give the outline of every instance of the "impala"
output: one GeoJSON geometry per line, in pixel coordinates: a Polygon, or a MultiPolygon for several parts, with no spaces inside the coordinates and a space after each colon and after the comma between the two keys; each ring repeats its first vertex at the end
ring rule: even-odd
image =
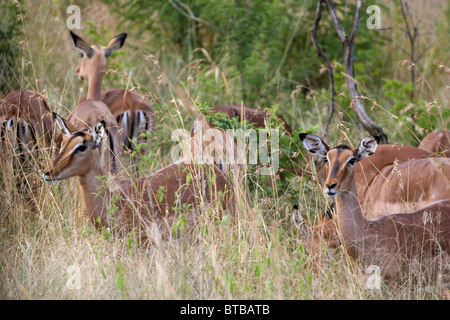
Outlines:
{"type": "Polygon", "coordinates": [[[111,111],[105,103],[101,101],[101,89],[104,73],[107,58],[114,52],[121,48],[126,38],[126,34],[120,34],[116,36],[110,41],[106,47],[95,45],[91,46],[85,41],[70,30],[70,32],[76,48],[81,52],[82,57],[82,61],[76,72],[79,77],[88,79],[88,87],[87,100],[81,102],[72,110],[67,119],[65,128],[71,133],[83,130],[92,129],[95,124],[102,120],[105,124],[105,130],[107,138],[106,147],[102,148],[101,156],[104,160],[104,164],[107,172],[116,173],[119,171],[119,159],[123,145],[120,127],[111,111]]]}
{"type": "MultiPolygon", "coordinates": [[[[101,83],[96,89],[95,96],[88,95],[81,98],[80,102],[90,98],[104,102],[109,108],[119,124],[125,132],[123,139],[123,143],[127,148],[132,149],[131,139],[135,138],[145,142],[145,138],[140,137],[141,133],[149,132],[153,134],[155,126],[155,113],[152,105],[142,95],[135,91],[121,88],[114,88],[101,91],[101,83]]],[[[89,76],[92,72],[97,73],[103,73],[104,66],[104,62],[102,58],[102,53],[100,50],[92,51],[93,58],[90,60],[84,58],[80,66],[77,70],[77,74],[80,79],[86,78],[90,80],[89,76]],[[96,59],[96,54],[101,57],[96,59]]],[[[127,34],[120,34],[121,46],[124,44],[127,34]]],[[[100,47],[93,44],[92,48],[100,47]]]]}
{"type": "Polygon", "coordinates": [[[53,138],[54,131],[52,113],[45,100],[41,95],[30,90],[16,90],[6,94],[1,98],[0,107],[0,120],[5,128],[15,129],[18,138],[23,146],[29,146],[33,144],[39,144],[43,146],[49,146],[53,138]]]}
{"type": "Polygon", "coordinates": [[[430,133],[422,139],[419,145],[419,149],[420,148],[436,154],[447,157],[450,157],[450,130],[437,130],[430,133]]]}
{"type": "MultiPolygon", "coordinates": [[[[189,163],[193,164],[198,163],[213,163],[221,169],[228,177],[232,171],[235,179],[244,173],[245,154],[242,149],[238,147],[235,137],[227,131],[216,128],[210,125],[206,119],[205,115],[199,113],[192,127],[190,137],[184,137],[181,148],[180,159],[185,163],[189,163]]],[[[176,160],[178,154],[174,154],[172,160],[176,160]]]]}
{"type": "Polygon", "coordinates": [[[99,178],[105,174],[100,163],[99,154],[99,146],[106,135],[103,122],[97,123],[92,130],[80,131],[70,134],[62,117],[56,116],[56,123],[64,134],[61,151],[52,162],[51,166],[45,169],[44,178],[46,182],[55,182],[77,176],[83,193],[87,214],[91,222],[98,228],[107,227],[115,231],[118,236],[126,236],[134,230],[143,241],[147,240],[152,241],[148,234],[153,222],[159,227],[164,237],[170,233],[171,227],[186,215],[186,209],[194,211],[187,213],[185,228],[192,227],[199,218],[198,214],[202,206],[206,204],[213,204],[221,200],[223,205],[227,199],[228,189],[227,179],[219,169],[211,165],[197,167],[192,165],[173,164],[159,170],[147,177],[135,181],[123,180],[117,183],[114,189],[107,188],[99,178]],[[115,213],[111,212],[114,205],[115,213]]]}
{"type": "MultiPolygon", "coordinates": [[[[437,200],[448,198],[448,161],[444,159],[436,160],[427,159],[432,155],[427,151],[415,147],[399,145],[378,145],[376,153],[357,162],[355,166],[355,178],[360,202],[363,208],[363,212],[369,220],[381,214],[387,214],[401,212],[407,212],[427,205],[437,200]],[[441,184],[431,185],[427,179],[436,176],[441,184]],[[437,168],[441,166],[443,162],[442,168],[446,170],[447,174],[440,175],[437,168]],[[397,190],[393,190],[393,186],[398,186],[397,190]],[[422,174],[417,174],[420,167],[422,174]]],[[[339,245],[338,237],[336,233],[335,223],[325,217],[320,223],[313,227],[312,233],[325,240],[331,248],[339,245]]],[[[311,154],[307,159],[314,158],[319,184],[323,184],[326,178],[327,159],[321,155],[311,154]]]]}
{"type": "Polygon", "coordinates": [[[409,212],[426,206],[436,201],[450,198],[450,158],[430,158],[412,160],[400,163],[389,164],[380,169],[380,172],[372,180],[363,193],[359,193],[359,198],[366,216],[369,219],[374,218],[382,214],[396,212],[409,212]]]}
{"type": "MultiPolygon", "coordinates": [[[[387,213],[413,211],[410,209],[417,209],[438,200],[447,199],[450,191],[450,159],[444,158],[432,158],[429,152],[415,147],[396,145],[378,145],[376,153],[358,162],[355,167],[355,176],[359,199],[363,207],[363,212],[367,210],[369,219],[387,213]]],[[[316,167],[320,183],[323,183],[326,177],[326,158],[317,154],[316,167]]]]}
{"type": "MultiPolygon", "coordinates": [[[[254,124],[256,128],[266,128],[266,121],[268,121],[270,117],[269,113],[246,106],[234,105],[224,105],[222,106],[214,106],[209,109],[216,113],[224,113],[229,120],[236,117],[241,120],[246,120],[250,123],[254,124]]],[[[282,116],[276,115],[283,123],[283,126],[286,132],[290,134],[293,132],[291,128],[282,116]]]]}
{"type": "Polygon", "coordinates": [[[377,147],[377,141],[372,137],[363,139],[357,149],[342,145],[331,148],[324,143],[319,137],[309,134],[301,134],[300,138],[308,151],[321,155],[327,159],[326,177],[323,188],[326,195],[336,199],[337,223],[343,241],[343,245],[350,256],[363,264],[366,268],[372,265],[379,267],[382,275],[387,279],[407,278],[408,276],[417,277],[427,280],[435,276],[449,260],[450,246],[450,199],[435,202],[424,208],[405,214],[392,214],[369,220],[364,216],[359,203],[355,172],[356,163],[374,153],[377,147]]]}
{"type": "MultiPolygon", "coordinates": [[[[419,148],[403,145],[389,145],[378,145],[376,153],[367,158],[362,159],[362,161],[358,162],[355,169],[355,174],[358,191],[361,196],[364,193],[371,183],[374,178],[379,174],[382,168],[391,164],[404,162],[417,159],[423,159],[431,156],[430,152],[419,148]]],[[[326,177],[326,158],[320,155],[313,155],[305,157],[309,160],[314,159],[315,169],[318,175],[319,183],[323,183],[326,177]]]]}
{"type": "MultiPolygon", "coordinates": [[[[269,145],[272,149],[278,146],[278,127],[260,131],[257,129],[229,128],[225,130],[216,127],[213,116],[210,120],[211,111],[205,114],[194,108],[190,108],[189,111],[197,115],[196,119],[191,129],[191,138],[189,143],[190,147],[188,152],[183,154],[185,161],[192,161],[204,156],[227,172],[233,171],[236,178],[241,179],[245,174],[245,163],[257,164],[257,159],[259,154],[260,164],[262,168],[260,174],[267,175],[273,174],[278,171],[278,154],[271,153],[270,157],[267,149],[269,145]],[[270,145],[268,142],[270,135],[270,145]],[[247,150],[249,159],[247,160],[247,150]]],[[[217,113],[224,113],[229,120],[236,117],[242,120],[246,120],[257,128],[261,129],[265,129],[271,116],[268,113],[244,106],[230,105],[223,106],[215,106],[211,108],[212,114],[217,113]]],[[[292,130],[281,116],[276,115],[282,122],[282,126],[290,137],[292,130]]]]}

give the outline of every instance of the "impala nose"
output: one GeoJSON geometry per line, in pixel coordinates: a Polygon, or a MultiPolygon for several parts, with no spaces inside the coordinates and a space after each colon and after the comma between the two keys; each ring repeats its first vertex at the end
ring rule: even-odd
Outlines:
{"type": "Polygon", "coordinates": [[[328,189],[332,189],[338,184],[335,182],[334,181],[331,185],[326,183],[327,184],[325,184],[328,189]]]}
{"type": "Polygon", "coordinates": [[[334,189],[337,185],[337,182],[335,182],[329,183],[325,182],[325,192],[327,196],[332,197],[337,197],[335,196],[339,193],[336,191],[334,191],[334,189]]]}
{"type": "Polygon", "coordinates": [[[53,172],[53,170],[49,170],[45,172],[42,177],[43,177],[44,180],[49,183],[55,183],[59,181],[59,178],[58,178],[53,177],[52,179],[51,175],[53,172]]]}

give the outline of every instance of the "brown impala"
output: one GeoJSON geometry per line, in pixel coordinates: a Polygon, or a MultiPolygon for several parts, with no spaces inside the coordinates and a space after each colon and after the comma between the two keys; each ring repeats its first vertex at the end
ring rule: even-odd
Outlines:
{"type": "Polygon", "coordinates": [[[376,152],[377,142],[373,137],[363,139],[357,149],[342,145],[330,148],[319,137],[309,134],[301,134],[301,139],[308,151],[321,155],[327,159],[326,172],[327,176],[324,183],[323,188],[326,195],[336,199],[337,223],[345,248],[350,256],[362,263],[365,267],[374,266],[379,267],[382,275],[388,279],[409,278],[421,278],[421,280],[428,280],[435,277],[449,263],[450,241],[450,199],[435,202],[421,209],[405,214],[391,214],[369,220],[363,213],[359,202],[355,176],[355,169],[356,163],[376,152]]]}
{"type": "Polygon", "coordinates": [[[30,90],[18,90],[9,92],[2,97],[0,103],[0,122],[2,122],[2,138],[7,132],[14,133],[11,137],[12,145],[17,145],[21,153],[31,149],[37,144],[41,146],[50,146],[53,136],[54,130],[52,113],[45,100],[41,95],[30,90]]]}
{"type": "Polygon", "coordinates": [[[100,177],[106,175],[100,163],[99,148],[102,140],[106,138],[104,123],[99,121],[92,130],[69,133],[62,118],[56,115],[57,124],[64,134],[61,151],[52,162],[51,166],[45,170],[44,179],[48,182],[55,182],[72,177],[78,176],[84,198],[87,214],[91,222],[98,228],[105,227],[109,228],[119,236],[126,236],[134,230],[142,240],[156,240],[148,235],[153,225],[157,226],[163,238],[168,238],[174,224],[182,219],[186,219],[185,228],[192,227],[199,218],[199,212],[202,206],[210,204],[224,204],[228,197],[229,188],[225,175],[214,165],[197,166],[191,165],[173,164],[159,170],[147,177],[135,181],[127,180],[118,181],[113,189],[105,186],[100,177]],[[111,209],[114,205],[117,210],[113,213],[111,209]],[[186,217],[181,216],[188,210],[186,217]]]}
{"type": "Polygon", "coordinates": [[[104,73],[107,58],[114,52],[121,48],[126,38],[126,34],[121,34],[116,36],[110,41],[106,47],[95,45],[91,46],[81,38],[71,31],[70,33],[74,42],[75,46],[81,53],[82,57],[82,61],[76,72],[79,78],[84,79],[88,79],[88,88],[87,99],[79,103],[67,118],[66,125],[66,129],[70,132],[76,132],[82,130],[92,129],[98,121],[104,121],[106,134],[106,146],[103,147],[100,156],[104,159],[104,163],[106,171],[112,173],[119,173],[119,158],[121,153],[123,142],[123,136],[121,133],[120,127],[111,111],[105,103],[101,101],[101,89],[104,73]]]}
{"type": "MultiPolygon", "coordinates": [[[[113,88],[101,91],[101,81],[95,88],[95,97],[89,94],[81,98],[80,102],[94,98],[105,103],[108,107],[125,133],[123,137],[123,142],[127,148],[132,148],[131,139],[135,138],[145,142],[145,138],[139,137],[141,133],[148,132],[153,133],[155,126],[155,113],[152,105],[142,95],[137,92],[122,88],[113,88]]],[[[101,46],[93,45],[92,58],[90,59],[83,58],[82,63],[77,70],[78,78],[92,80],[89,76],[92,73],[103,74],[104,64],[103,54],[101,50],[94,50],[97,48],[101,48],[101,46]],[[99,56],[98,60],[95,56],[99,56]]],[[[121,42],[121,46],[124,44],[127,34],[122,34],[115,37],[120,37],[121,42]]],[[[109,56],[110,54],[107,50],[105,53],[109,56]]]]}

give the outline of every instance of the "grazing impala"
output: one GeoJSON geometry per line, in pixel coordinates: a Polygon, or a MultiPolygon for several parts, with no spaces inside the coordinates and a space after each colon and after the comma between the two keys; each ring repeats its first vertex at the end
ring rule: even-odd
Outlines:
{"type": "Polygon", "coordinates": [[[95,124],[102,120],[105,122],[106,140],[106,144],[101,153],[101,157],[103,158],[106,171],[112,173],[117,173],[119,170],[119,158],[121,153],[123,142],[120,127],[111,111],[105,103],[101,101],[101,89],[104,73],[107,58],[114,52],[121,48],[126,38],[126,34],[120,34],[116,36],[110,41],[106,47],[95,45],[91,46],[85,41],[70,30],[70,32],[76,48],[82,52],[82,61],[76,72],[79,77],[88,79],[88,87],[87,100],[80,102],[70,114],[67,118],[66,125],[68,132],[74,132],[82,130],[92,129],[95,124]]]}
{"type": "MultiPolygon", "coordinates": [[[[114,88],[101,91],[101,99],[110,109],[120,126],[125,131],[123,144],[130,149],[134,149],[131,140],[134,138],[144,143],[147,140],[140,134],[147,132],[153,133],[155,128],[155,113],[152,106],[142,95],[135,91],[131,91],[126,89],[114,88]]],[[[87,98],[85,96],[79,101],[83,101],[87,98]]]]}
{"type": "Polygon", "coordinates": [[[422,139],[419,145],[419,148],[426,150],[430,152],[438,154],[440,156],[450,157],[450,130],[438,130],[430,133],[422,139]]]}
{"type": "Polygon", "coordinates": [[[220,170],[211,165],[197,167],[192,165],[173,164],[157,171],[149,176],[135,181],[123,180],[117,183],[114,190],[104,186],[100,178],[105,174],[100,163],[98,149],[101,142],[106,136],[103,122],[97,123],[92,130],[76,132],[70,135],[62,118],[56,115],[56,122],[64,134],[61,151],[44,174],[44,179],[48,182],[55,182],[78,175],[83,194],[88,217],[97,228],[108,227],[116,231],[118,236],[125,236],[134,230],[138,233],[142,240],[153,240],[146,237],[152,223],[156,223],[160,230],[164,230],[163,235],[167,235],[172,230],[172,226],[180,219],[185,219],[181,215],[186,214],[186,210],[194,210],[186,218],[186,228],[195,224],[201,205],[217,203],[226,200],[229,191],[226,178],[220,170]],[[111,212],[113,206],[117,208],[117,212],[111,212]]]}
{"type": "Polygon", "coordinates": [[[366,268],[372,265],[380,268],[381,274],[387,279],[412,278],[426,280],[433,278],[445,267],[449,260],[450,246],[450,199],[435,202],[427,207],[405,214],[393,214],[369,220],[363,215],[358,198],[355,174],[355,164],[375,152],[378,143],[371,137],[363,139],[356,150],[342,144],[330,149],[319,137],[309,134],[301,134],[300,137],[307,150],[327,158],[327,177],[323,186],[324,191],[328,196],[336,199],[337,219],[337,224],[342,237],[344,247],[350,256],[363,264],[366,268]]]}
{"type": "MultiPolygon", "coordinates": [[[[119,124],[125,132],[123,139],[123,143],[127,148],[132,149],[131,139],[135,138],[145,142],[145,138],[139,137],[141,133],[149,132],[153,134],[155,126],[155,113],[152,105],[138,92],[120,88],[114,88],[101,91],[101,84],[96,88],[95,99],[104,102],[109,108],[119,124]]],[[[101,51],[97,50],[92,52],[93,57],[91,61],[85,58],[77,70],[77,74],[80,79],[90,79],[89,76],[92,72],[103,73],[104,65],[101,51]],[[96,55],[100,55],[99,59],[94,58],[96,55]]],[[[121,46],[124,44],[127,34],[121,34],[121,46]]],[[[88,91],[88,95],[81,98],[80,103],[90,98],[88,91]]],[[[100,47],[93,44],[93,48],[100,47]]],[[[71,33],[75,40],[76,35],[71,33]]]]}

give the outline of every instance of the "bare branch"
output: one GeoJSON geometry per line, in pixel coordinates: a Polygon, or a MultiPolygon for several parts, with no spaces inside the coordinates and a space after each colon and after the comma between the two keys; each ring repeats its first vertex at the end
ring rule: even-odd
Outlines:
{"type": "Polygon", "coordinates": [[[422,53],[418,56],[416,60],[417,60],[417,63],[420,59],[421,61],[421,59],[426,52],[429,51],[434,44],[434,40],[422,53]]]}
{"type": "MultiPolygon", "coordinates": [[[[405,5],[404,5],[402,0],[399,0],[401,7],[401,11],[405,24],[406,28],[405,32],[409,38],[411,42],[413,41],[413,37],[411,32],[409,23],[408,22],[407,14],[406,10],[405,5]]],[[[411,18],[411,15],[410,16],[411,18]]]]}
{"type": "Polygon", "coordinates": [[[340,39],[342,45],[345,41],[346,41],[347,37],[346,33],[338,17],[337,16],[332,0],[325,0],[325,1],[327,5],[328,11],[334,25],[336,31],[340,39]]]}
{"type": "Polygon", "coordinates": [[[408,55],[409,55],[409,52],[404,49],[398,45],[396,43],[396,47],[402,51],[404,53],[408,55]]]}
{"type": "Polygon", "coordinates": [[[354,19],[349,33],[349,37],[348,41],[353,43],[355,38],[358,27],[361,20],[360,21],[359,15],[362,3],[362,0],[358,0],[356,4],[354,19]]]}
{"type": "MultiPolygon", "coordinates": [[[[410,10],[409,6],[407,2],[402,0],[399,0],[400,4],[401,12],[404,20],[405,28],[401,28],[408,38],[410,43],[410,51],[408,51],[401,49],[409,58],[412,64],[416,66],[420,71],[419,61],[424,55],[431,48],[434,43],[430,44],[424,51],[420,52],[419,37],[423,34],[418,32],[418,27],[420,20],[417,22],[415,22],[410,10]]],[[[416,77],[416,68],[411,68],[411,81],[414,85],[416,77]]],[[[414,97],[414,86],[411,96],[414,97]]]]}
{"type": "Polygon", "coordinates": [[[327,68],[329,76],[330,88],[330,106],[327,120],[325,125],[324,132],[323,136],[327,143],[331,142],[330,141],[329,132],[329,127],[331,123],[333,116],[335,112],[335,98],[336,92],[335,94],[334,76],[332,67],[331,63],[329,59],[321,49],[318,42],[317,37],[317,32],[318,26],[320,22],[322,14],[322,5],[325,0],[319,0],[317,6],[315,18],[311,32],[311,39],[314,46],[316,49],[318,57],[319,55],[323,59],[327,68]]]}
{"type": "Polygon", "coordinates": [[[362,4],[362,0],[357,0],[354,17],[350,30],[350,34],[348,37],[338,18],[332,0],[323,0],[327,5],[328,11],[333,22],[336,31],[341,41],[344,52],[344,57],[345,79],[348,93],[352,101],[351,106],[354,110],[364,128],[374,137],[379,137],[381,144],[385,144],[388,142],[388,138],[381,128],[373,122],[367,114],[361,101],[356,82],[354,78],[354,41],[360,21],[360,11],[362,4]]]}

